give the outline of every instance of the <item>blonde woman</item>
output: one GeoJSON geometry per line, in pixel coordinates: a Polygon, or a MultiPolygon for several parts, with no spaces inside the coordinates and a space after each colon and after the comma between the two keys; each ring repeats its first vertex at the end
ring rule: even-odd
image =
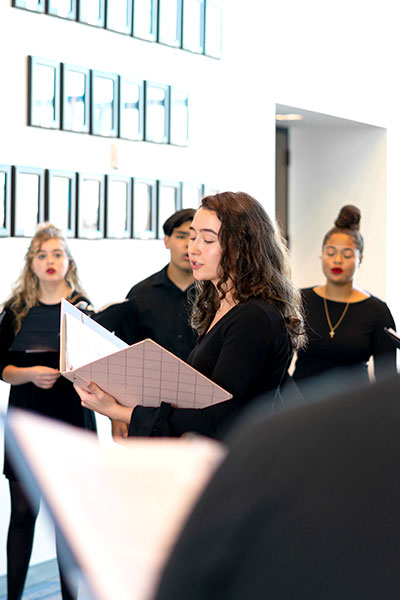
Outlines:
{"type": "MultiPolygon", "coordinates": [[[[9,406],[29,410],[79,427],[95,430],[94,414],[81,407],[79,399],[70,382],[59,376],[59,334],[60,304],[62,297],[67,298],[82,309],[89,308],[89,301],[85,298],[78,278],[76,266],[60,230],[50,224],[43,224],[33,238],[26,254],[24,268],[11,296],[5,303],[0,316],[0,377],[7,383],[11,384],[9,406]]],[[[11,500],[11,516],[7,542],[8,586],[8,600],[17,600],[21,599],[31,555],[35,523],[39,508],[40,497],[33,507],[27,500],[17,476],[9,462],[6,449],[4,472],[9,481],[11,500]]],[[[61,575],[62,599],[75,598],[76,594],[69,592],[61,575]]]]}

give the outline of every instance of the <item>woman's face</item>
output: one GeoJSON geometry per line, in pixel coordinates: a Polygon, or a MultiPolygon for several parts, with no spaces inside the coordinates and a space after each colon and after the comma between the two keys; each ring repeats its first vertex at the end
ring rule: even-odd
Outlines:
{"type": "Polygon", "coordinates": [[[64,243],[60,239],[54,238],[42,243],[41,245],[35,253],[31,265],[33,273],[38,277],[40,283],[59,282],[64,279],[68,271],[69,261],[65,249],[64,243]]]}
{"type": "Polygon", "coordinates": [[[211,281],[215,286],[220,278],[219,268],[222,254],[222,249],[220,244],[218,235],[221,227],[221,222],[215,212],[202,207],[197,211],[190,227],[190,235],[188,251],[194,278],[199,281],[211,281]]]}
{"type": "Polygon", "coordinates": [[[328,239],[323,247],[322,258],[322,265],[323,271],[328,281],[333,283],[340,284],[351,282],[362,259],[362,257],[352,237],[347,234],[341,233],[334,233],[328,239]]]}

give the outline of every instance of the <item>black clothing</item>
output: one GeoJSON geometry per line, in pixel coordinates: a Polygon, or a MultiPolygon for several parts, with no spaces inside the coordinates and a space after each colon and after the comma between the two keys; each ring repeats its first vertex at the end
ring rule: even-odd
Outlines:
{"type": "MultiPolygon", "coordinates": [[[[374,356],[375,376],[378,380],[387,374],[396,372],[396,349],[383,329],[385,327],[395,328],[393,318],[386,304],[373,295],[359,302],[349,304],[345,317],[336,330],[333,338],[329,336],[330,331],[325,312],[323,299],[311,288],[302,289],[302,294],[306,316],[306,330],[308,337],[308,346],[304,349],[299,351],[295,371],[293,376],[296,381],[314,376],[333,368],[352,367],[353,373],[361,381],[368,381],[368,369],[366,364],[370,357],[374,356]]],[[[333,326],[339,321],[347,303],[327,300],[327,306],[331,322],[333,326]]]]}
{"type": "Polygon", "coordinates": [[[196,334],[189,324],[190,306],[190,295],[193,290],[193,285],[183,291],[172,282],[167,275],[167,266],[158,272],[131,288],[127,296],[128,300],[122,303],[114,304],[93,316],[96,321],[130,345],[147,338],[150,338],[180,358],[185,360],[196,342],[196,334]]]}
{"type": "Polygon", "coordinates": [[[10,525],[7,540],[7,596],[8,600],[20,600],[22,597],[24,586],[32,551],[35,525],[40,505],[40,498],[39,493],[35,498],[31,496],[27,498],[22,484],[14,480],[10,480],[9,485],[11,504],[11,510],[10,525]]]}
{"type": "MultiPolygon", "coordinates": [[[[10,307],[6,307],[0,315],[0,378],[5,367],[9,365],[20,367],[46,366],[59,370],[59,336],[61,303],[50,305],[40,304],[31,308],[26,317],[18,334],[14,333],[15,316],[10,307]]],[[[26,498],[25,491],[9,461],[6,442],[5,446],[4,473],[9,480],[11,503],[11,515],[7,540],[7,567],[8,599],[19,600],[22,596],[27,571],[31,555],[35,525],[39,507],[39,496],[34,503],[26,498]]],[[[8,406],[28,410],[63,421],[69,424],[95,431],[96,427],[94,413],[81,406],[80,400],[73,387],[71,382],[60,376],[50,389],[43,389],[32,383],[17,385],[11,385],[8,406]]],[[[77,598],[77,591],[68,587],[60,567],[61,588],[63,600],[73,600],[77,598]]],[[[75,292],[69,300],[83,310],[91,308],[87,299],[75,292]]],[[[56,550],[59,557],[58,542],[56,533],[56,550]]]]}
{"type": "MultiPolygon", "coordinates": [[[[32,490],[28,500],[23,484],[13,480],[9,480],[11,504],[11,515],[7,541],[7,600],[21,600],[32,550],[36,519],[39,511],[40,503],[40,495],[33,497],[32,490]]],[[[73,583],[69,572],[68,585],[65,576],[59,564],[60,586],[63,600],[75,600],[77,596],[77,589],[71,589],[73,583]]],[[[59,533],[56,527],[56,548],[57,558],[63,555],[59,548],[59,533]]]]}
{"type": "Polygon", "coordinates": [[[59,305],[53,310],[48,310],[47,305],[39,305],[31,308],[24,320],[23,325],[10,346],[8,351],[21,351],[32,350],[46,352],[58,352],[60,345],[60,326],[59,305]],[[45,332],[43,326],[44,321],[46,323],[45,332]]]}
{"type": "MultiPolygon", "coordinates": [[[[81,406],[79,397],[74,390],[71,382],[60,376],[51,389],[42,389],[31,383],[16,385],[11,385],[8,406],[28,410],[63,421],[69,424],[96,431],[95,420],[93,412],[81,406]]],[[[20,331],[15,337],[14,328],[15,317],[12,311],[6,307],[0,316],[0,378],[6,365],[13,365],[17,367],[31,367],[39,365],[59,369],[59,351],[41,351],[35,352],[36,346],[24,346],[27,351],[22,350],[21,345],[17,346],[19,350],[12,350],[13,341],[24,340],[24,322],[20,331]]],[[[43,339],[51,339],[59,334],[54,332],[54,322],[57,320],[59,332],[60,304],[48,305],[39,303],[43,339]],[[50,332],[45,331],[48,324],[50,332]]],[[[15,479],[15,475],[7,459],[7,450],[5,453],[4,474],[11,479],[15,479]]],[[[27,335],[27,344],[32,340],[32,336],[27,335]]],[[[26,318],[29,322],[29,312],[26,318]]],[[[35,313],[36,307],[32,309],[35,313]]]]}
{"type": "Polygon", "coordinates": [[[204,334],[190,354],[187,362],[200,372],[232,394],[233,399],[202,409],[186,409],[172,408],[168,403],[163,403],[160,408],[136,407],[133,411],[128,435],[179,436],[188,431],[194,431],[217,439],[224,429],[236,415],[240,411],[254,399],[271,391],[276,394],[284,378],[291,356],[291,347],[286,327],[281,315],[275,307],[263,300],[253,298],[232,308],[208,333],[204,334]]]}
{"type": "Polygon", "coordinates": [[[164,570],[155,600],[235,600],[269,598],[276,600],[398,600],[400,587],[400,478],[398,472],[398,458],[400,454],[400,383],[398,375],[390,379],[326,400],[268,417],[257,412],[251,422],[236,428],[226,440],[230,452],[207,486],[184,528],[164,570]]]}

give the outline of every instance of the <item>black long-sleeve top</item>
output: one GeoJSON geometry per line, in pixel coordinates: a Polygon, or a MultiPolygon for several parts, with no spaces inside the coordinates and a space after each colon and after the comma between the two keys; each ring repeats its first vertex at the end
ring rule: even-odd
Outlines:
{"type": "MultiPolygon", "coordinates": [[[[37,366],[46,366],[55,369],[59,369],[59,347],[60,303],[53,305],[47,305],[40,303],[37,307],[33,307],[30,312],[38,313],[31,321],[29,312],[17,337],[14,332],[15,315],[11,309],[6,307],[0,315],[0,379],[4,369],[8,364],[23,368],[37,366]]],[[[19,385],[11,385],[8,406],[28,410],[48,417],[57,419],[69,424],[94,431],[96,427],[94,413],[81,406],[81,402],[70,381],[61,376],[56,381],[50,389],[43,389],[30,382],[19,385]]],[[[4,474],[10,479],[16,479],[8,459],[5,451],[4,474]]]]}
{"type": "MultiPolygon", "coordinates": [[[[367,362],[372,355],[374,359],[375,377],[379,379],[389,372],[396,373],[396,348],[382,328],[387,327],[395,328],[394,320],[387,305],[376,297],[372,296],[358,302],[350,303],[342,321],[335,330],[335,336],[331,338],[323,300],[312,288],[302,289],[302,294],[306,316],[306,330],[308,338],[308,346],[299,352],[293,377],[296,381],[318,375],[331,369],[339,369],[352,367],[354,376],[359,376],[361,380],[368,381],[367,362]]],[[[330,319],[333,326],[337,323],[346,307],[347,303],[327,300],[327,306],[330,319]]]]}
{"type": "Polygon", "coordinates": [[[159,409],[139,406],[133,410],[129,431],[129,435],[143,435],[180,436],[186,432],[191,431],[212,437],[218,438],[235,416],[254,399],[270,392],[271,400],[284,378],[291,356],[291,347],[285,323],[279,311],[267,302],[253,297],[243,304],[235,306],[207,333],[203,335],[188,357],[188,363],[203,374],[232,394],[233,399],[202,409],[183,409],[175,408],[164,402],[159,409]]]}
{"type": "Polygon", "coordinates": [[[114,304],[92,316],[96,321],[130,345],[145,339],[150,338],[185,361],[196,342],[196,335],[189,322],[189,317],[191,305],[189,298],[193,285],[183,291],[170,280],[167,274],[168,265],[160,271],[132,287],[128,293],[126,302],[114,304]]]}

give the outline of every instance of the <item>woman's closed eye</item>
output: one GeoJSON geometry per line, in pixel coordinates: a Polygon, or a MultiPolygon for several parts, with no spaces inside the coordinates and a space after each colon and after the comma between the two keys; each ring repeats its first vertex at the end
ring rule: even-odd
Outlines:
{"type": "MultiPolygon", "coordinates": [[[[210,240],[202,238],[200,238],[199,241],[207,244],[211,244],[215,242],[215,240],[210,240]]],[[[190,237],[188,241],[193,243],[196,239],[195,237],[190,237]]]]}

